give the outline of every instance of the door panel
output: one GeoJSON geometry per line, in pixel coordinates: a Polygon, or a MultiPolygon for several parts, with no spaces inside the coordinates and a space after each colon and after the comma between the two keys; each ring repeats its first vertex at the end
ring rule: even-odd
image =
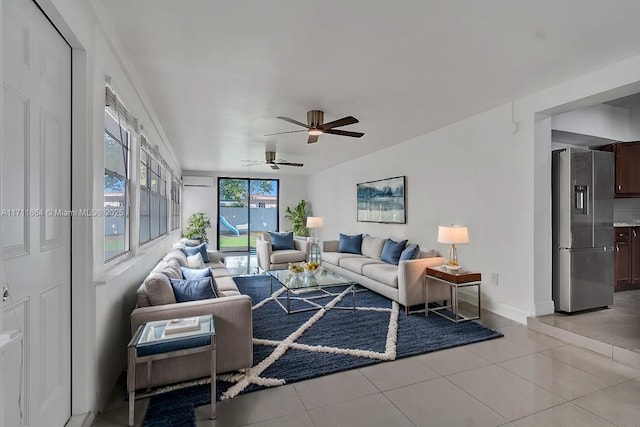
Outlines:
{"type": "Polygon", "coordinates": [[[613,213],[614,208],[613,204],[614,184],[614,162],[612,153],[593,151],[592,153],[594,161],[593,166],[594,177],[593,180],[593,223],[594,247],[612,247],[614,233],[613,226],[613,213]]]}
{"type": "Polygon", "coordinates": [[[586,248],[593,247],[593,209],[592,166],[592,157],[590,152],[575,151],[571,149],[571,178],[569,183],[571,190],[571,199],[566,202],[571,204],[571,237],[572,239],[571,248],[586,248]]]}
{"type": "Polygon", "coordinates": [[[23,353],[18,345],[7,356],[4,383],[4,426],[64,426],[71,413],[70,348],[70,217],[55,214],[61,210],[70,211],[71,49],[33,2],[26,0],[6,0],[2,2],[3,28],[3,134],[2,195],[1,208],[12,215],[2,217],[4,267],[11,296],[3,305],[3,330],[20,329],[24,335],[23,353]]]}
{"type": "Polygon", "coordinates": [[[614,286],[614,255],[613,251],[606,251],[599,250],[595,251],[585,251],[571,252],[571,306],[569,311],[576,311],[606,306],[613,304],[614,286]]]}

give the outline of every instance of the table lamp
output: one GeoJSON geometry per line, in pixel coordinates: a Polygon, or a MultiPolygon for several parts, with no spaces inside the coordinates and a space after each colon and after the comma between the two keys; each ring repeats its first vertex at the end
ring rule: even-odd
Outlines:
{"type": "Polygon", "coordinates": [[[450,260],[444,267],[451,270],[456,270],[460,268],[458,261],[456,244],[469,244],[468,228],[467,226],[457,225],[451,225],[449,226],[438,226],[438,237],[437,242],[442,243],[451,244],[450,253],[450,260]]]}
{"type": "Polygon", "coordinates": [[[307,217],[306,226],[306,227],[314,230],[314,238],[313,242],[317,244],[317,229],[323,227],[323,218],[319,217],[307,217]]]}

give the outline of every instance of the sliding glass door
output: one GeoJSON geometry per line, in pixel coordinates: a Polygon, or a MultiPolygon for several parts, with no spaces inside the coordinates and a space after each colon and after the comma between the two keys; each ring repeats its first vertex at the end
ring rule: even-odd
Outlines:
{"type": "Polygon", "coordinates": [[[255,243],[258,233],[266,231],[277,231],[279,227],[278,219],[279,205],[279,180],[254,179],[246,178],[218,178],[218,208],[217,231],[218,247],[220,251],[248,251],[255,250],[255,243]]]}

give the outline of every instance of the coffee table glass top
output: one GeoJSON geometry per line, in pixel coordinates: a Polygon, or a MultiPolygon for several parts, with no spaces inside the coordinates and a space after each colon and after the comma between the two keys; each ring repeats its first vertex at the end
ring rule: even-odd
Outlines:
{"type": "Polygon", "coordinates": [[[288,289],[320,288],[333,286],[354,284],[354,282],[346,278],[339,276],[332,272],[321,267],[313,276],[307,276],[305,272],[301,273],[295,274],[287,270],[269,270],[267,273],[288,289]]]}

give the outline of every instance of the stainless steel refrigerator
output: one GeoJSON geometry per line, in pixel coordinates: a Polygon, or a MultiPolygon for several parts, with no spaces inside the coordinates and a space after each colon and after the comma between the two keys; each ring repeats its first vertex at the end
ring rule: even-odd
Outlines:
{"type": "Polygon", "coordinates": [[[568,148],[552,152],[552,200],[553,218],[552,222],[553,238],[553,298],[556,311],[566,312],[570,313],[608,306],[613,303],[614,292],[613,211],[614,181],[614,158],[612,153],[606,152],[568,148]]]}

